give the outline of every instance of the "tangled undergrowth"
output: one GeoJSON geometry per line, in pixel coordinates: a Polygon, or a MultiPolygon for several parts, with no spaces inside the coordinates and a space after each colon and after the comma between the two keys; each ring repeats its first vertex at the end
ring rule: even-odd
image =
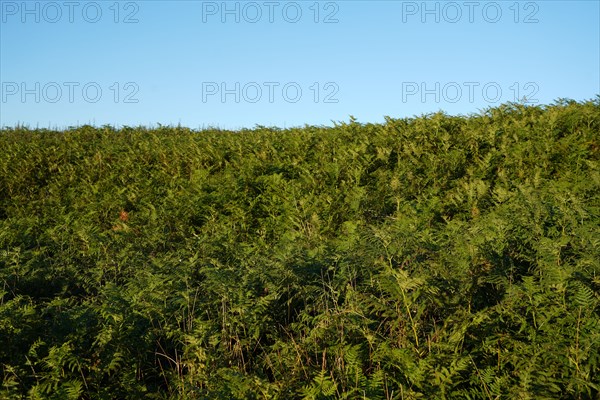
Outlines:
{"type": "Polygon", "coordinates": [[[503,105],[468,116],[450,116],[440,113],[405,119],[388,119],[382,124],[340,123],[333,127],[275,128],[261,127],[233,132],[209,128],[199,132],[180,127],[142,128],[80,127],[61,131],[3,128],[0,138],[0,398],[71,399],[600,399],[600,101],[560,101],[548,106],[503,105]]]}

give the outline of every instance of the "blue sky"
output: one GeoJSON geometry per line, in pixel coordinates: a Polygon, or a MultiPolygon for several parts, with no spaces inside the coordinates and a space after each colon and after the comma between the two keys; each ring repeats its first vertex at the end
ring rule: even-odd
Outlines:
{"type": "Polygon", "coordinates": [[[124,126],[184,125],[193,128],[213,126],[230,129],[260,125],[285,127],[305,125],[331,125],[333,121],[348,121],[351,114],[361,122],[381,122],[384,116],[401,118],[442,110],[450,114],[467,114],[511,100],[546,105],[559,98],[590,99],[600,94],[600,12],[599,1],[253,1],[14,1],[0,0],[0,126],[63,127],[86,124],[124,126]]]}

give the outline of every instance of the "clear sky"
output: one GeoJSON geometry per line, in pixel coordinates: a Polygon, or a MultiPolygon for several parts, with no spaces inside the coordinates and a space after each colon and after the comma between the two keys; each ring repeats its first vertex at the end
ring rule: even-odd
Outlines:
{"type": "Polygon", "coordinates": [[[548,104],[561,97],[587,101],[600,93],[600,1],[305,1],[19,1],[0,0],[0,126],[63,127],[86,124],[124,126],[182,125],[194,128],[213,126],[230,129],[260,125],[285,127],[305,125],[331,125],[333,121],[348,121],[350,114],[360,122],[382,122],[384,116],[402,118],[442,110],[450,114],[467,114],[509,101],[548,104]]]}

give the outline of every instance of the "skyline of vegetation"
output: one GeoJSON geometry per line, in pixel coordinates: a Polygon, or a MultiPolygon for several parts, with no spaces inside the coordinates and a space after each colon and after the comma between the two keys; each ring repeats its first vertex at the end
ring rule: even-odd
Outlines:
{"type": "Polygon", "coordinates": [[[558,100],[554,104],[536,106],[508,103],[463,117],[437,113],[402,119],[387,118],[383,124],[340,122],[331,127],[308,126],[284,129],[265,127],[235,131],[208,129],[197,132],[184,127],[77,127],[61,131],[20,127],[0,129],[0,371],[0,398],[65,399],[164,398],[191,399],[600,399],[600,97],[587,101],[558,100]]]}

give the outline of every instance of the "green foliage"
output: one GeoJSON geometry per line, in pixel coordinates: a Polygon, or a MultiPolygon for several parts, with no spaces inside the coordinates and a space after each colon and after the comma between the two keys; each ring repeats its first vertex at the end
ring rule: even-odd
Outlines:
{"type": "Polygon", "coordinates": [[[0,398],[67,399],[153,398],[158,399],[545,399],[600,399],[600,103],[560,101],[553,105],[536,107],[510,103],[465,117],[453,117],[440,113],[405,119],[387,118],[384,124],[341,123],[331,128],[309,126],[283,130],[263,127],[235,132],[212,130],[77,127],[61,132],[20,128],[0,130],[0,354],[0,398]]]}

